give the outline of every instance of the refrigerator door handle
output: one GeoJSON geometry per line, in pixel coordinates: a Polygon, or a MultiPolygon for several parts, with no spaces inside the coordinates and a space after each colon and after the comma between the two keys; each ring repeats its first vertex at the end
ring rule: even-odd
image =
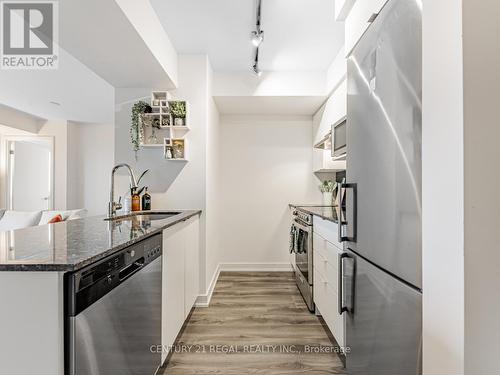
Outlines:
{"type": "Polygon", "coordinates": [[[350,314],[354,314],[355,294],[355,286],[356,264],[356,258],[345,252],[338,255],[338,311],[341,316],[344,312],[348,312],[350,314]],[[352,263],[350,267],[348,267],[348,274],[346,274],[345,261],[348,260],[352,263]],[[345,281],[350,281],[347,285],[348,289],[347,290],[347,302],[345,297],[346,293],[346,285],[345,281]]]}
{"type": "Polygon", "coordinates": [[[348,309],[344,304],[344,292],[343,294],[344,289],[343,280],[344,282],[343,264],[343,260],[348,257],[348,253],[342,253],[338,255],[338,290],[338,309],[339,315],[340,315],[344,314],[342,313],[349,310],[348,309]]]}
{"type": "Polygon", "coordinates": [[[338,225],[338,242],[356,242],[357,220],[357,183],[341,183],[339,190],[341,193],[344,188],[344,194],[341,198],[339,204],[340,208],[339,212],[338,225]],[[345,202],[347,193],[348,190],[352,190],[352,218],[351,222],[352,232],[352,236],[344,235],[344,228],[346,228],[346,233],[348,233],[349,225],[349,221],[346,215],[347,207],[347,203],[345,202]]]}

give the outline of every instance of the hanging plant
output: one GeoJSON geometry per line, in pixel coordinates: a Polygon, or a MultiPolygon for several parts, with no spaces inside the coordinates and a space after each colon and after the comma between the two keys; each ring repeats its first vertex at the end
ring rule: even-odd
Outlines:
{"type": "Polygon", "coordinates": [[[142,100],[135,103],[132,108],[131,121],[130,133],[133,150],[136,154],[137,158],[137,152],[140,148],[140,140],[141,134],[139,124],[140,116],[145,113],[151,112],[151,106],[146,102],[142,100]]]}

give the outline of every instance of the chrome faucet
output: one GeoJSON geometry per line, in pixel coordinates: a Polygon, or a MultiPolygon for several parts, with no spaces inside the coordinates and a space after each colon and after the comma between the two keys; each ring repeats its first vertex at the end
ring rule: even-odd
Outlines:
{"type": "Polygon", "coordinates": [[[114,201],[114,176],[116,171],[122,167],[125,167],[128,171],[130,176],[131,188],[137,188],[137,181],[135,176],[131,168],[128,164],[123,163],[117,165],[112,169],[111,178],[110,195],[110,199],[108,207],[108,218],[113,218],[118,210],[122,208],[120,201],[121,197],[118,203],[114,201]]]}

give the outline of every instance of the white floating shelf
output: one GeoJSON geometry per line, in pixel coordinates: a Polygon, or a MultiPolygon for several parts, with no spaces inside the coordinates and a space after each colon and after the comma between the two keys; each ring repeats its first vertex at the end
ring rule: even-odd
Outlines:
{"type": "Polygon", "coordinates": [[[146,126],[141,120],[141,147],[153,149],[159,148],[163,148],[163,154],[165,159],[171,161],[188,162],[187,153],[187,144],[186,137],[187,133],[190,129],[187,125],[189,122],[189,103],[184,100],[173,100],[168,92],[154,91],[151,95],[151,106],[154,111],[143,115],[148,121],[146,126]],[[175,125],[174,120],[170,111],[170,106],[176,102],[181,102],[185,104],[186,110],[186,116],[183,121],[184,125],[175,125]],[[159,122],[160,129],[153,130],[152,125],[153,121],[159,122]],[[175,153],[180,157],[176,158],[167,158],[167,149],[169,154],[173,155],[175,153]],[[163,143],[142,143],[149,141],[156,142],[163,138],[163,143]],[[152,137],[153,131],[155,135],[152,137]]]}

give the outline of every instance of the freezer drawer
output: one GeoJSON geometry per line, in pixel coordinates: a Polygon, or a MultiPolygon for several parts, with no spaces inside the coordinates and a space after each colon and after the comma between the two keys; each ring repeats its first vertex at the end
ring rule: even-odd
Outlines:
{"type": "Polygon", "coordinates": [[[350,375],[414,375],[421,374],[421,331],[422,325],[421,320],[422,298],[421,292],[411,287],[363,259],[354,253],[347,250],[342,261],[343,287],[342,302],[346,310],[346,344],[350,351],[347,357],[347,368],[350,375]]]}

